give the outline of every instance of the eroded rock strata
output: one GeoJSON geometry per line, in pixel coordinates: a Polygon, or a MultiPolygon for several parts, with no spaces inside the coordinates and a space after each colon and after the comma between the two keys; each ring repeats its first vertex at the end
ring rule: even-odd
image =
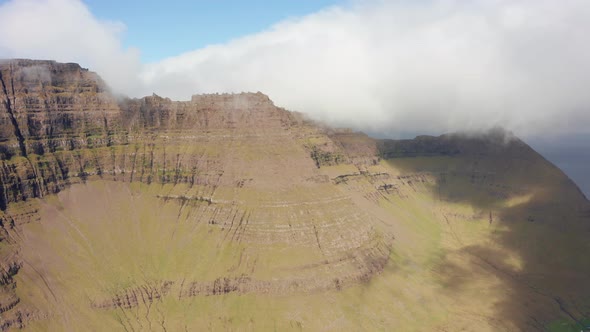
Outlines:
{"type": "Polygon", "coordinates": [[[262,93],[198,95],[183,103],[154,95],[136,100],[114,96],[96,74],[73,64],[62,64],[50,61],[14,60],[0,62],[0,241],[0,328],[69,329],[86,326],[101,329],[144,330],[173,330],[208,327],[212,329],[323,329],[328,322],[337,322],[333,329],[372,328],[414,330],[498,329],[536,330],[561,319],[581,321],[590,315],[588,278],[590,263],[574,255],[590,251],[583,234],[590,232],[590,205],[574,184],[562,173],[518,139],[498,130],[478,137],[451,135],[397,141],[375,140],[363,134],[327,128],[276,106],[262,93]],[[273,314],[262,316],[245,308],[266,306],[273,314]],[[411,325],[423,315],[430,316],[427,325],[411,325]]]}

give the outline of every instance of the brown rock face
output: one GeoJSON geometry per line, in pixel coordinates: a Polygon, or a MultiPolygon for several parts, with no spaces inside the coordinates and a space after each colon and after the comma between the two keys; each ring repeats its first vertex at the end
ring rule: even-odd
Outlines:
{"type": "MultiPolygon", "coordinates": [[[[262,255],[271,255],[273,246],[291,243],[301,251],[311,246],[321,255],[311,255],[321,262],[306,263],[299,269],[279,268],[283,277],[277,280],[245,275],[220,275],[212,280],[187,280],[178,298],[220,294],[231,292],[277,294],[333,288],[336,280],[338,287],[368,279],[382,270],[389,254],[391,237],[377,237],[368,220],[374,218],[353,207],[337,208],[337,204],[351,200],[329,186],[329,177],[317,171],[323,165],[349,164],[354,167],[342,146],[328,137],[329,132],[304,120],[301,115],[276,107],[268,97],[260,93],[197,95],[187,102],[178,102],[155,95],[139,99],[116,99],[106,88],[97,75],[74,64],[61,64],[49,61],[11,60],[0,64],[2,88],[0,113],[2,164],[0,179],[0,204],[2,220],[3,241],[19,248],[24,242],[12,238],[14,231],[29,223],[38,223],[44,218],[35,199],[59,192],[75,184],[104,180],[132,183],[171,185],[176,189],[157,194],[158,200],[202,210],[198,222],[229,233],[222,238],[261,245],[262,255]],[[348,227],[356,231],[339,232],[338,239],[328,240],[335,228],[348,227]],[[337,272],[318,278],[313,271],[330,268],[337,272]],[[276,220],[288,220],[289,233],[272,222],[276,220]]],[[[45,315],[19,303],[13,278],[25,259],[7,247],[5,251],[3,286],[7,295],[0,305],[15,319],[6,321],[6,326],[18,326],[23,315],[45,315]]],[[[120,290],[109,298],[93,298],[94,307],[122,306],[131,308],[137,305],[143,286],[120,290]]],[[[168,281],[167,285],[181,284],[176,280],[168,281]]],[[[376,159],[373,147],[368,157],[376,159]]]]}
{"type": "Polygon", "coordinates": [[[115,100],[110,93],[105,90],[105,85],[96,74],[80,67],[76,64],[60,64],[50,61],[13,60],[0,63],[0,81],[2,88],[2,111],[0,115],[0,138],[4,144],[2,146],[3,159],[8,159],[12,156],[19,155],[25,157],[29,154],[42,154],[59,150],[82,147],[83,141],[89,136],[103,136],[114,130],[120,121],[120,111],[115,100]]]}
{"type": "Polygon", "coordinates": [[[126,174],[130,181],[182,182],[199,181],[195,176],[195,165],[177,160],[175,155],[154,155],[154,139],[166,141],[165,132],[179,133],[183,131],[194,133],[189,137],[184,135],[181,140],[200,139],[193,134],[207,134],[229,130],[245,135],[263,137],[272,131],[284,131],[296,121],[290,113],[275,107],[267,96],[260,94],[220,95],[194,96],[191,102],[174,102],[169,99],[155,96],[132,100],[126,99],[117,101],[97,75],[75,64],[60,64],[50,61],[13,60],[0,63],[0,79],[2,86],[2,102],[0,108],[0,155],[3,160],[14,160],[9,164],[3,163],[0,208],[5,209],[7,204],[57,192],[69,183],[84,180],[89,176],[97,175],[101,177],[111,175],[116,179],[119,174],[126,174]],[[90,149],[112,147],[110,155],[88,153],[90,149]],[[128,147],[133,145],[136,150],[131,153],[113,147],[128,147]],[[160,167],[164,174],[156,174],[160,167]],[[141,160],[144,164],[136,165],[141,160]]]}
{"type": "Polygon", "coordinates": [[[195,95],[190,101],[178,102],[155,95],[138,99],[116,98],[97,75],[75,64],[62,64],[51,61],[9,60],[0,63],[0,330],[15,328],[67,330],[91,329],[154,330],[212,329],[263,330],[331,329],[336,330],[514,330],[543,329],[556,319],[590,317],[590,286],[566,287],[590,276],[590,262],[575,258],[573,253],[590,250],[582,234],[589,231],[590,207],[572,182],[524,143],[499,131],[476,137],[449,135],[402,140],[375,140],[363,134],[327,128],[276,106],[262,93],[195,95]],[[554,241],[561,244],[550,250],[545,244],[554,241]]]}
{"type": "Polygon", "coordinates": [[[41,197],[47,193],[56,192],[63,187],[70,176],[69,171],[71,166],[57,156],[43,166],[36,163],[39,157],[62,151],[74,151],[91,146],[108,144],[103,140],[117,141],[120,124],[120,110],[114,97],[105,90],[105,85],[96,74],[82,68],[76,64],[59,64],[51,61],[12,60],[0,63],[1,102],[0,107],[0,154],[3,160],[14,160],[9,164],[4,163],[2,169],[2,193],[0,197],[0,208],[5,209],[8,203],[35,197],[41,197]]]}

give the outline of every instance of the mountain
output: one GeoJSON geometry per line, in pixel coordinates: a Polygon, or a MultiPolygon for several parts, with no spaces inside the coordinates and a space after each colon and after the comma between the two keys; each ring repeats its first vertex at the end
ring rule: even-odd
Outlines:
{"type": "Polygon", "coordinates": [[[161,330],[258,330],[541,331],[578,331],[590,322],[590,203],[568,177],[519,139],[501,129],[478,135],[419,136],[412,140],[378,140],[346,129],[333,129],[278,107],[263,93],[196,95],[189,101],[175,101],[155,95],[135,100],[113,95],[98,75],[74,64],[27,60],[7,60],[0,63],[0,237],[0,330],[105,330],[138,331],[161,330]]]}

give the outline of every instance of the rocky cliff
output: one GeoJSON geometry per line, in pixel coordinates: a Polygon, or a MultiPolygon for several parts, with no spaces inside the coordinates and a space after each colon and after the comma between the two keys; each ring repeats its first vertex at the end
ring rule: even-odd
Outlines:
{"type": "Polygon", "coordinates": [[[0,326],[2,330],[19,327],[37,330],[108,329],[134,330],[225,329],[353,329],[450,330],[545,329],[557,323],[581,324],[590,314],[590,288],[582,282],[590,275],[590,264],[576,253],[590,253],[585,236],[590,230],[590,205],[568,178],[520,140],[500,130],[479,136],[449,135],[395,141],[373,139],[361,133],[327,128],[276,106],[262,93],[195,95],[190,101],[178,102],[155,95],[139,99],[116,98],[97,75],[77,65],[49,61],[13,60],[0,62],[0,263],[0,326]]]}
{"type": "Polygon", "coordinates": [[[50,61],[12,60],[0,64],[0,79],[2,86],[2,102],[0,114],[0,151],[3,161],[11,160],[10,164],[4,163],[2,174],[2,194],[0,198],[0,208],[6,209],[6,204],[57,192],[69,183],[78,182],[92,176],[110,176],[114,179],[163,182],[196,181],[194,164],[181,162],[162,148],[162,155],[154,152],[155,141],[167,141],[166,132],[177,134],[184,131],[193,133],[192,137],[180,136],[180,140],[200,139],[193,134],[208,134],[228,129],[244,135],[263,135],[268,131],[286,129],[296,120],[291,113],[275,107],[267,96],[260,94],[218,95],[196,96],[189,102],[176,102],[155,95],[139,99],[117,99],[110,93],[97,75],[75,64],[60,64],[50,61]],[[98,150],[109,153],[93,153],[98,150]]]}

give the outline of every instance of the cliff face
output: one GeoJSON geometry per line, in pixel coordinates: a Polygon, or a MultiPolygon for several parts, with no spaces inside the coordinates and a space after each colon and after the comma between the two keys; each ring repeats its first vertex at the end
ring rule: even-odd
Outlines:
{"type": "Polygon", "coordinates": [[[0,330],[15,328],[74,330],[81,328],[135,330],[208,328],[217,329],[324,329],[331,323],[334,329],[466,330],[543,329],[562,318],[580,320],[590,315],[590,290],[587,286],[569,287],[590,276],[590,264],[574,254],[590,251],[584,236],[590,229],[590,206],[571,181],[523,142],[499,131],[476,137],[449,135],[397,141],[375,140],[363,134],[323,127],[274,105],[268,97],[260,93],[198,95],[183,103],[154,95],[139,99],[115,98],[97,75],[74,64],[61,64],[50,61],[13,60],[0,62],[0,330]]]}
{"type": "MultiPolygon", "coordinates": [[[[0,179],[0,201],[3,240],[6,245],[3,257],[6,300],[0,304],[6,313],[5,327],[22,325],[22,315],[47,315],[21,303],[13,276],[23,265],[28,250],[38,245],[28,245],[18,238],[27,224],[42,222],[45,218],[38,199],[57,193],[77,184],[99,181],[112,181],[150,185],[172,185],[174,189],[157,193],[157,200],[210,211],[199,215],[199,223],[206,223],[217,229],[232,229],[232,238],[259,244],[263,249],[252,249],[260,255],[271,255],[277,243],[291,243],[294,247],[292,255],[310,245],[320,248],[324,262],[316,268],[295,269],[276,281],[239,276],[241,286],[229,287],[242,292],[284,293],[296,290],[311,290],[334,287],[332,277],[313,278],[313,271],[333,265],[343,284],[367,278],[381,270],[388,254],[390,239],[377,239],[369,224],[363,225],[361,217],[354,208],[337,209],[332,200],[343,200],[338,193],[326,187],[327,178],[317,173],[318,166],[326,164],[349,163],[340,148],[319,128],[303,120],[302,116],[278,108],[262,93],[199,95],[186,102],[177,102],[154,95],[140,99],[115,99],[96,75],[74,64],[60,64],[49,61],[14,60],[0,64],[2,83],[2,154],[2,168],[0,179]],[[312,204],[312,211],[331,210],[329,219],[312,222],[305,216],[294,216],[299,204],[312,204]],[[346,225],[354,227],[358,233],[347,231],[338,236],[344,243],[333,242],[319,243],[321,237],[346,225]],[[297,228],[297,237],[285,234],[271,222],[275,218],[291,220],[290,225],[297,228]],[[325,156],[337,152],[340,159],[323,161],[311,156],[320,152],[325,156]],[[298,203],[301,199],[312,202],[321,197],[319,203],[298,203]],[[300,192],[303,198],[297,198],[292,192],[300,192]],[[251,218],[256,222],[245,228],[251,218]]],[[[183,292],[188,296],[221,292],[215,282],[195,278],[183,292]]],[[[117,294],[93,298],[94,307],[117,306],[117,294]]],[[[235,274],[225,275],[222,268],[216,278],[234,284],[235,274]]],[[[120,289],[124,295],[134,290],[120,289]]],[[[316,253],[310,256],[312,261],[318,258],[316,253]]]]}
{"type": "Polygon", "coordinates": [[[0,84],[2,88],[0,108],[0,152],[3,162],[1,174],[2,179],[0,199],[0,209],[6,209],[7,204],[55,192],[62,188],[69,177],[71,165],[57,156],[61,151],[74,151],[96,145],[106,145],[108,141],[117,141],[121,114],[115,99],[105,88],[104,84],[96,74],[81,68],[76,64],[60,64],[50,61],[13,60],[0,63],[0,84]],[[55,155],[49,162],[44,156],[55,155]]]}
{"type": "MultiPolygon", "coordinates": [[[[158,147],[161,155],[153,151],[156,140],[166,142],[165,132],[187,132],[203,134],[232,130],[244,135],[263,136],[270,131],[287,129],[295,120],[291,114],[274,106],[267,96],[260,94],[194,96],[191,102],[176,102],[156,96],[132,100],[116,100],[97,75],[74,64],[60,64],[50,61],[13,60],[0,63],[0,78],[2,85],[2,102],[0,108],[0,155],[3,161],[0,188],[0,207],[3,211],[8,204],[57,192],[67,184],[83,181],[92,176],[117,178],[153,182],[180,182],[196,181],[194,164],[178,161],[175,156],[165,154],[165,143],[158,147]],[[100,148],[102,153],[94,153],[100,148]]],[[[190,140],[188,136],[181,136],[181,140],[190,140]]]]}
{"type": "Polygon", "coordinates": [[[0,63],[0,81],[2,88],[2,111],[0,117],[0,123],[3,159],[9,159],[13,156],[27,157],[28,154],[42,155],[46,152],[53,152],[70,148],[79,148],[83,146],[83,141],[90,136],[106,136],[114,131],[119,122],[120,111],[114,98],[105,89],[105,85],[96,74],[82,68],[76,64],[60,64],[49,61],[13,60],[0,63]]]}

